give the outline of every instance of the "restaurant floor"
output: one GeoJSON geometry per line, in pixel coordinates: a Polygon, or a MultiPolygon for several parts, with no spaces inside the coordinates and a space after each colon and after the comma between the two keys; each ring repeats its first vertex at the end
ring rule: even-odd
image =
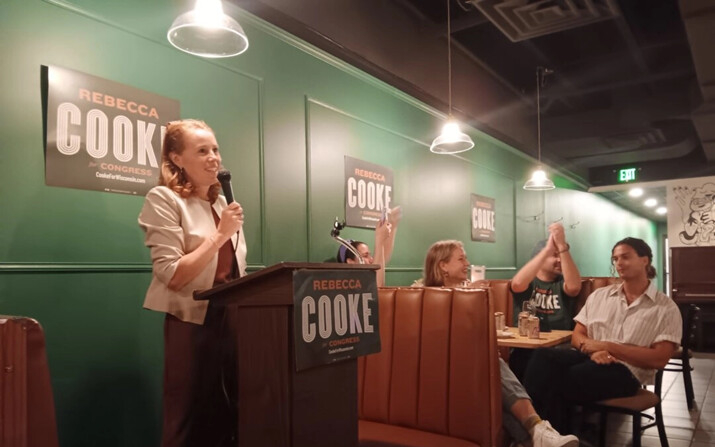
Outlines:
{"type": "MultiPolygon", "coordinates": [[[[715,446],[715,353],[694,353],[692,376],[695,396],[694,410],[688,411],[685,396],[682,372],[664,372],[662,395],[663,401],[662,406],[669,447],[696,447],[715,446]]],[[[611,413],[608,420],[607,447],[615,447],[631,446],[631,417],[611,413]]],[[[652,427],[643,432],[642,447],[661,446],[656,427],[652,427]]],[[[598,446],[596,430],[586,430],[580,434],[581,446],[598,446]]],[[[644,426],[648,421],[644,418],[644,426]]]]}

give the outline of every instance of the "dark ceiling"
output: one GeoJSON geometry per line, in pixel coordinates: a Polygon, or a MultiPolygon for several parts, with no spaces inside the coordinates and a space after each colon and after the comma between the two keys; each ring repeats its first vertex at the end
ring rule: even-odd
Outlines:
{"type": "MultiPolygon", "coordinates": [[[[715,175],[715,0],[450,0],[453,59],[453,107],[457,118],[504,141],[530,155],[536,156],[536,67],[541,66],[554,71],[546,77],[541,91],[542,157],[547,164],[562,170],[588,187],[611,184],[615,167],[638,166],[639,182],[715,175]]],[[[447,0],[231,0],[235,4],[325,50],[442,111],[447,111],[446,72],[447,0]]]]}

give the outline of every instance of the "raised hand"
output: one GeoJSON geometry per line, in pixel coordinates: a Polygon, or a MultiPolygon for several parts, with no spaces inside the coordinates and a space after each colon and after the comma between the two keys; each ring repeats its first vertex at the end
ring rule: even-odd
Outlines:
{"type": "Polygon", "coordinates": [[[554,245],[558,252],[562,251],[568,247],[565,237],[565,232],[561,222],[552,223],[548,228],[550,234],[550,240],[553,239],[554,245]]]}
{"type": "Polygon", "coordinates": [[[384,242],[388,240],[392,231],[392,224],[387,221],[379,221],[375,229],[375,234],[376,242],[379,241],[384,242]]]}
{"type": "Polygon", "coordinates": [[[392,226],[396,228],[402,218],[402,211],[400,206],[395,206],[397,207],[392,208],[388,214],[388,222],[392,224],[392,226]]]}

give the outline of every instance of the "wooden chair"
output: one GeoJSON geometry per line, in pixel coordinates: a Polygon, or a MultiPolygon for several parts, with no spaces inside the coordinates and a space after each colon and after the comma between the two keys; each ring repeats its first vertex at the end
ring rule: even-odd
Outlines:
{"type": "Polygon", "coordinates": [[[694,335],[698,324],[700,312],[700,308],[693,304],[688,304],[685,309],[683,321],[683,331],[681,345],[679,349],[675,352],[664,369],[666,371],[682,372],[683,375],[687,406],[689,410],[693,410],[694,394],[691,372],[693,369],[689,362],[692,357],[692,352],[691,348],[694,335]]]}
{"type": "Polygon", "coordinates": [[[661,393],[663,370],[658,370],[655,379],[655,388],[653,392],[641,387],[636,395],[631,397],[609,399],[585,406],[590,410],[600,413],[599,432],[599,447],[605,447],[607,420],[608,413],[626,414],[632,416],[632,426],[633,438],[632,447],[641,447],[641,437],[642,431],[653,426],[657,426],[661,447],[668,447],[668,441],[665,430],[661,404],[661,393]],[[642,425],[642,416],[654,421],[644,426],[642,425]],[[655,408],[655,417],[643,412],[651,408],[655,408]]]}

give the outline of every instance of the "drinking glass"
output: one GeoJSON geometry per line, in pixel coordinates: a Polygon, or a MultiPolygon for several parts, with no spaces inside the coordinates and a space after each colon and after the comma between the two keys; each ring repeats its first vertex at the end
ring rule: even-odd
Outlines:
{"type": "Polygon", "coordinates": [[[534,304],[531,300],[527,300],[522,303],[522,311],[524,312],[528,312],[530,316],[535,314],[535,308],[534,304]]]}

